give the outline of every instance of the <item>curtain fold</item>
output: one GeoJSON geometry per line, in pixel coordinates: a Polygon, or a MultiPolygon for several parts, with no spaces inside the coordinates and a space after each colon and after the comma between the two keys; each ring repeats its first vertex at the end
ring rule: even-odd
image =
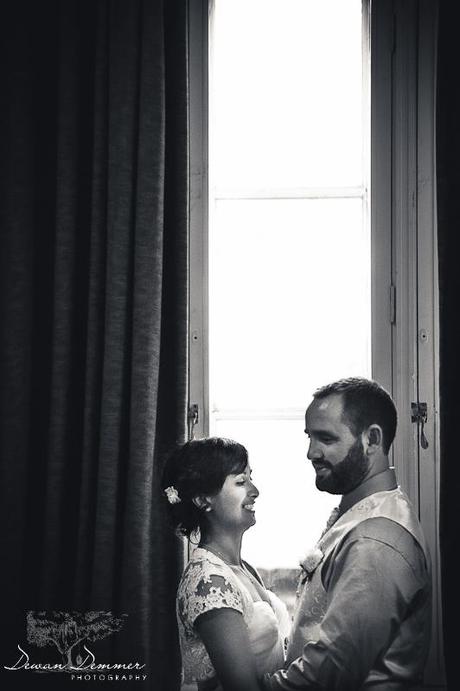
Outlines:
{"type": "Polygon", "coordinates": [[[460,402],[458,392],[460,388],[460,331],[457,324],[458,304],[460,293],[460,275],[458,268],[460,201],[460,175],[459,170],[460,150],[460,89],[458,78],[460,63],[460,51],[457,33],[456,4],[444,0],[440,2],[439,19],[436,118],[437,180],[440,319],[440,411],[441,437],[440,540],[443,602],[443,623],[447,686],[453,689],[458,687],[458,654],[457,633],[460,614],[460,599],[457,574],[457,557],[459,546],[458,521],[458,504],[460,493],[460,466],[458,460],[458,428],[460,413],[460,402]]]}
{"type": "MultiPolygon", "coordinates": [[[[0,436],[2,502],[2,611],[3,615],[2,671],[7,688],[66,688],[71,675],[3,670],[18,659],[18,643],[29,652],[31,662],[57,662],[54,644],[38,647],[27,640],[26,611],[109,611],[126,616],[121,630],[88,645],[101,663],[145,663],[143,688],[170,690],[178,687],[180,661],[175,627],[174,594],[182,560],[181,547],[168,528],[159,484],[165,453],[186,436],[187,368],[188,134],[187,123],[187,0],[59,0],[11,4],[2,22],[1,68],[6,97],[0,132],[1,293],[0,436]]],[[[85,654],[81,643],[73,653],[85,654]]]]}

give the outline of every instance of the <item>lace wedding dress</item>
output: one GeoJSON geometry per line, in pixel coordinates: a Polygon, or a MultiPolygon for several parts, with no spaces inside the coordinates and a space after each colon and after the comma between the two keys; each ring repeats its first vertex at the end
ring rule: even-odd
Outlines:
{"type": "Polygon", "coordinates": [[[252,650],[255,658],[259,675],[282,668],[284,664],[284,641],[288,636],[291,622],[285,605],[273,592],[266,590],[268,601],[262,600],[254,601],[244,584],[227,564],[215,554],[203,548],[196,548],[185,570],[180,583],[177,596],[177,615],[183,667],[183,680],[188,683],[213,679],[216,674],[204,645],[195,631],[194,622],[199,615],[211,610],[221,608],[231,608],[241,613],[247,626],[252,650]]]}

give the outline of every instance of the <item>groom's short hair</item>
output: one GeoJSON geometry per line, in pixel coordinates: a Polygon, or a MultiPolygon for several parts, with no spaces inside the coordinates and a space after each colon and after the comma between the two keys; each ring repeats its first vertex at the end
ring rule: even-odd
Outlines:
{"type": "Polygon", "coordinates": [[[373,424],[377,424],[381,427],[383,435],[382,445],[384,453],[388,453],[395,436],[397,424],[397,413],[395,405],[389,393],[376,381],[358,377],[341,379],[321,387],[314,392],[313,398],[317,400],[338,394],[342,396],[343,406],[342,418],[356,437],[373,424]]]}

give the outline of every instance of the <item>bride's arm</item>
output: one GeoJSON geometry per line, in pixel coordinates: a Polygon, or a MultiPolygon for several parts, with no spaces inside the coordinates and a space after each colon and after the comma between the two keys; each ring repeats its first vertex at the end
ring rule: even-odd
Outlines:
{"type": "Polygon", "coordinates": [[[224,691],[261,691],[257,679],[257,671],[254,657],[251,650],[247,627],[242,616],[238,611],[226,608],[212,610],[202,614],[195,620],[195,628],[205,646],[222,687],[224,691]]]}

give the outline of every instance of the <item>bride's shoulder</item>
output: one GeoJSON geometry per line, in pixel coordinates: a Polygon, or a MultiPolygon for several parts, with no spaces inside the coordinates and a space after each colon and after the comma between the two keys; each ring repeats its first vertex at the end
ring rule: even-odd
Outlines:
{"type": "Polygon", "coordinates": [[[232,577],[232,572],[226,564],[205,549],[200,548],[196,548],[192,554],[185,568],[180,582],[179,589],[195,588],[200,581],[208,581],[213,577],[221,576],[227,580],[232,577]]]}
{"type": "Polygon", "coordinates": [[[180,581],[177,593],[177,611],[180,619],[186,626],[190,626],[200,614],[212,609],[229,608],[235,609],[244,615],[247,605],[245,598],[230,568],[223,563],[219,563],[211,557],[200,553],[196,550],[187,565],[180,581]]]}

